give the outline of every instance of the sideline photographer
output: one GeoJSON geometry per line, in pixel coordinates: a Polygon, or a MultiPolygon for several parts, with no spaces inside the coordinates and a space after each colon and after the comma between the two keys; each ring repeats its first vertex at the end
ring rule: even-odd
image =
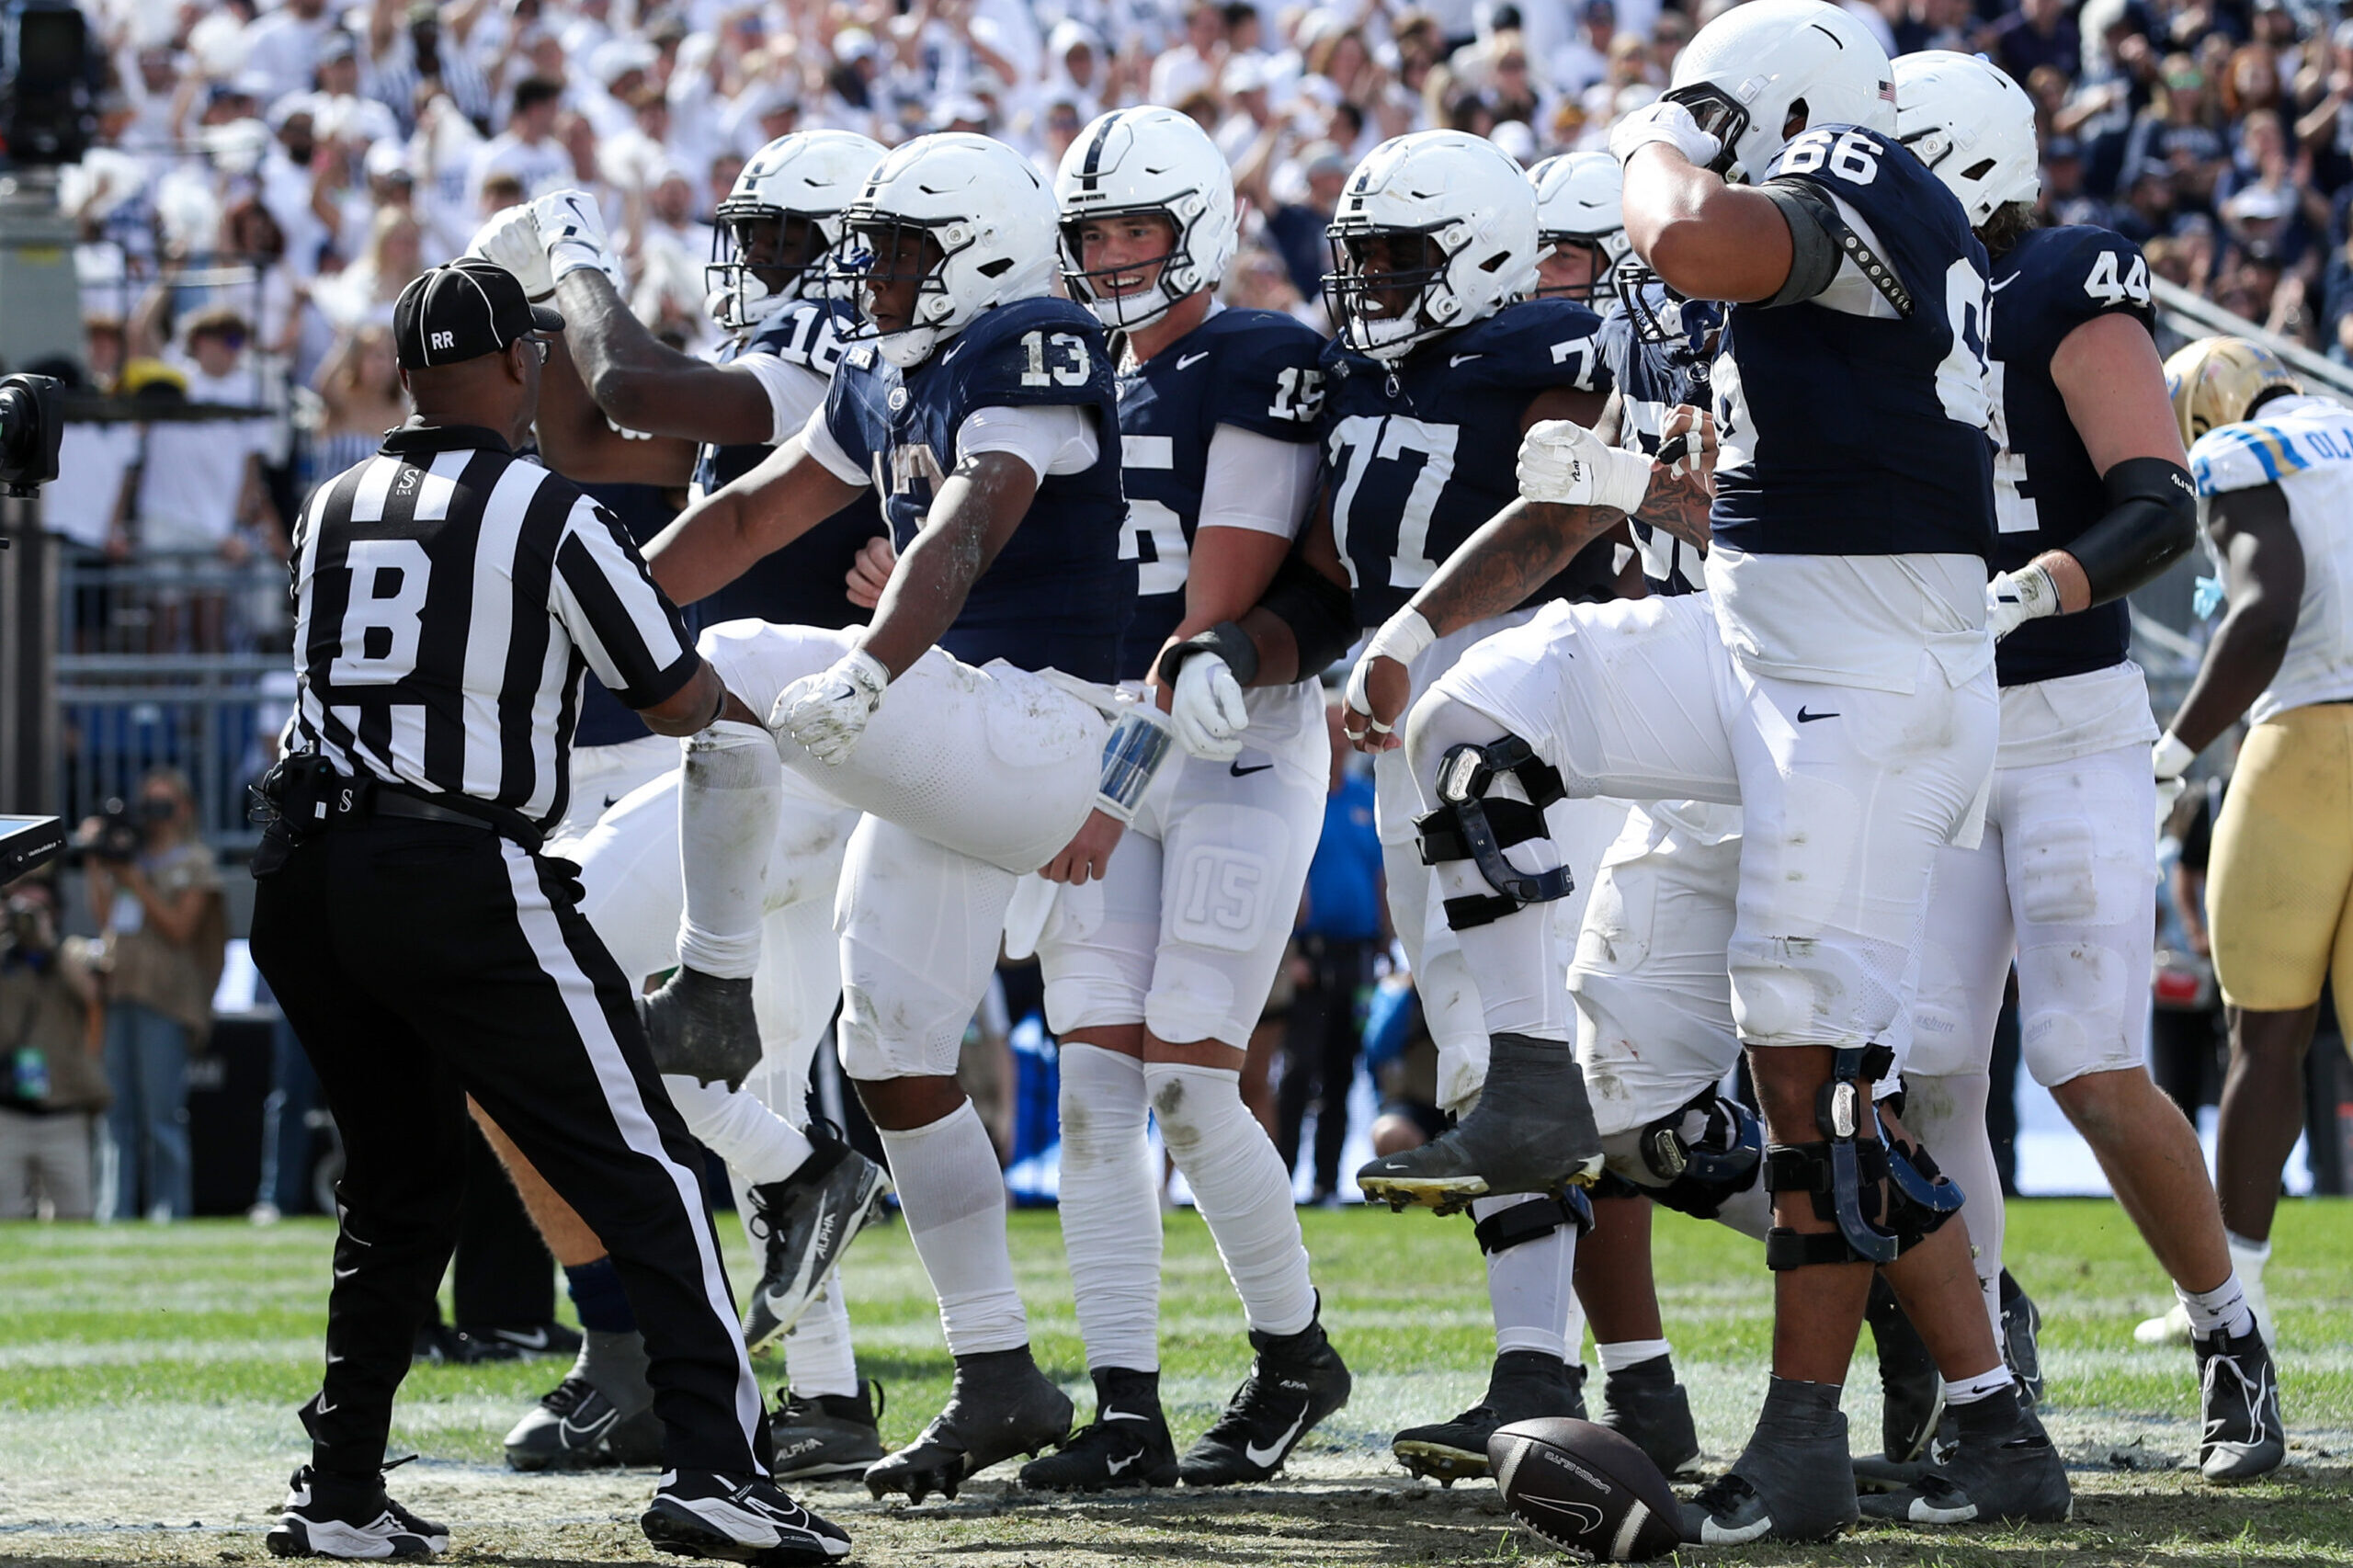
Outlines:
{"type": "Polygon", "coordinates": [[[93,1143],[97,1116],[111,1098],[88,1023],[96,997],[90,942],[59,937],[54,890],[44,881],[26,880],[8,887],[0,914],[0,1219],[89,1220],[93,1215],[93,1143]]]}
{"type": "Polygon", "coordinates": [[[225,910],[214,856],[195,835],[192,789],[177,769],[156,768],[143,778],[131,807],[85,821],[78,841],[87,852],[90,905],[105,935],[106,983],[105,1063],[114,1099],[108,1121],[117,1157],[108,1217],[120,1220],[142,1213],[159,1223],[190,1215],[192,1174],[187,1109],[187,1071],[189,1055],[206,1043],[211,1025],[211,998],[222,970],[226,942],[225,910]]]}

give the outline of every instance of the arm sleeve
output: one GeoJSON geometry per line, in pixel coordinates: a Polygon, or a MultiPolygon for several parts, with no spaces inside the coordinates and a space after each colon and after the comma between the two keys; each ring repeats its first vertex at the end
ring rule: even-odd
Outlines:
{"type": "Polygon", "coordinates": [[[1063,403],[1016,407],[995,406],[975,409],[964,418],[957,435],[957,459],[960,462],[985,452],[1007,452],[1020,458],[1042,481],[1050,474],[1076,474],[1094,465],[1100,456],[1099,441],[1085,408],[1063,403]]]}
{"type": "Polygon", "coordinates": [[[821,403],[811,411],[800,431],[804,449],[814,460],[846,483],[865,487],[873,483],[868,473],[843,448],[833,433],[824,403],[821,403]]]}
{"type": "Polygon", "coordinates": [[[1280,439],[1222,424],[1215,429],[1207,454],[1198,526],[1235,528],[1296,540],[1314,494],[1321,450],[1315,444],[1280,439]]]}
{"type": "Polygon", "coordinates": [[[1831,199],[1814,185],[1793,177],[1770,180],[1758,188],[1779,208],[1791,233],[1792,253],[1790,275],[1779,291],[1764,303],[1769,308],[1809,301],[1822,294],[1837,277],[1842,256],[1824,212],[1831,199]]]}
{"type": "Polygon", "coordinates": [[[767,351],[743,354],[732,362],[731,368],[740,368],[758,381],[767,395],[773,411],[774,429],[770,444],[780,444],[803,429],[813,413],[822,411],[826,399],[829,379],[767,351]]]}
{"type": "Polygon", "coordinates": [[[684,686],[701,662],[675,608],[654,582],[637,549],[618,519],[585,496],[575,502],[555,551],[550,609],[580,650],[597,677],[627,706],[640,710],[662,702],[684,686]]]}

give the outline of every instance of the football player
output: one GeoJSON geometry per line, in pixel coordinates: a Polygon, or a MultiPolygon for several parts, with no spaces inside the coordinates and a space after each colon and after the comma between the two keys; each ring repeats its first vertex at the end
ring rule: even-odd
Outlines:
{"type": "MultiPolygon", "coordinates": [[[[1331,232],[1336,270],[1326,281],[1342,325],[1324,359],[1325,515],[1310,528],[1299,553],[1314,570],[1278,579],[1261,608],[1241,620],[1259,657],[1255,680],[1280,683],[1323,668],[1352,642],[1359,626],[1381,624],[1434,570],[1515,497],[1506,477],[1519,433],[1539,419],[1595,419],[1606,402],[1593,311],[1566,298],[1524,299],[1539,284],[1536,199],[1524,173],[1492,143],[1456,131],[1427,131],[1381,142],[1349,176],[1331,232]],[[1334,608],[1322,596],[1346,581],[1350,598],[1334,608]]],[[[1486,1394],[1459,1417],[1400,1431],[1393,1449],[1416,1472],[1450,1477],[1487,1473],[1486,1436],[1509,1420],[1583,1413],[1571,1268],[1584,1203],[1557,1183],[1542,1193],[1506,1193],[1471,1204],[1488,1274],[1498,1349],[1486,1394]]],[[[1413,784],[1401,754],[1375,759],[1377,809],[1392,921],[1408,953],[1439,1059],[1439,1101],[1458,1114],[1478,1099],[1489,1050],[1479,993],[1463,966],[1455,924],[1477,912],[1447,910],[1416,846],[1413,784]]],[[[1486,631],[1524,620],[1551,600],[1610,598],[1640,589],[1635,565],[1617,566],[1618,541],[1604,540],[1479,624],[1415,651],[1416,673],[1429,679],[1486,631]]],[[[1211,637],[1199,637],[1177,674],[1175,716],[1183,732],[1231,733],[1217,699],[1238,675],[1211,637]]],[[[1623,817],[1622,804],[1563,801],[1522,825],[1560,838],[1570,864],[1589,868],[1623,817]]],[[[1574,898],[1548,907],[1551,967],[1545,975],[1511,976],[1515,992],[1559,988],[1577,915],[1574,898]]]]}
{"type": "Polygon", "coordinates": [[[1617,296],[1616,274],[1628,251],[1620,203],[1621,172],[1608,153],[1597,151],[1558,154],[1537,163],[1527,173],[1537,198],[1539,256],[1536,297],[1563,297],[1600,308],[1617,296]]]}
{"type": "MultiPolygon", "coordinates": [[[[2261,1323],[2269,1323],[2260,1289],[2282,1167],[2303,1126],[2302,1060],[2311,1044],[2323,983],[2346,949],[2347,771],[2341,734],[2353,677],[2338,563],[2346,559],[2347,485],[2353,477],[2353,416],[2336,400],[2308,395],[2277,356],[2253,341],[2222,336],[2189,344],[2166,362],[2167,378],[2206,517],[2208,544],[2221,563],[2227,605],[2190,689],[2153,754],[2160,801],[2169,805],[2190,762],[2244,716],[2251,722],[2215,824],[2207,897],[2215,972],[2229,1011],[2231,1047],[2216,1144],[2217,1188],[2234,1259],[2261,1323]]],[[[2202,1337],[2198,1351],[2207,1379],[2231,1375],[2202,1337]]]]}
{"type": "MultiPolygon", "coordinates": [[[[1407,747],[1452,894],[1495,911],[1490,925],[1466,934],[1495,1042],[1492,1092],[1443,1139],[1368,1167],[1364,1180],[1412,1199],[1538,1189],[1598,1165],[1602,1143],[1566,1040],[1565,1005],[1543,991],[1501,1017],[1484,977],[1540,971],[1543,947],[1526,907],[1560,892],[1540,840],[1525,862],[1505,858],[1529,796],[1557,791],[1711,800],[1742,806],[1741,874],[1728,952],[1733,1017],[1763,1103],[1778,1308],[1773,1375],[1756,1432],[1731,1472],[1703,1492],[1685,1522],[1694,1540],[1818,1539],[1846,1528],[1858,1513],[1839,1396],[1875,1265],[1883,1265],[1946,1375],[1973,1517],[2063,1518],[2071,1506],[2063,1471],[1974,1307],[1960,1193],[1871,1106],[1891,1055],[1938,846],[1975,838],[1995,756],[1996,705],[1982,583],[1994,536],[1984,253],[1952,197],[1893,136],[1893,87],[1886,56],[1849,15],[1819,0],[1755,0],[1711,22],[1678,59],[1670,93],[1614,130],[1632,248],[1678,294],[1731,301],[1711,381],[1719,448],[1703,595],[1546,612],[1469,653],[1415,707],[1407,747]]],[[[1520,489],[1527,500],[1438,571],[1373,641],[1351,681],[1365,744],[1391,745],[1413,687],[1404,653],[1514,602],[1602,527],[1644,506],[1657,465],[1566,423],[1539,426],[1521,448],[1520,489]]]]}
{"type": "MultiPolygon", "coordinates": [[[[1062,1116],[1060,1211],[1097,1416],[1057,1453],[1023,1468],[1023,1485],[1053,1491],[1266,1480],[1310,1429],[1347,1402],[1350,1375],[1323,1331],[1288,1172],[1239,1093],[1244,1054],[1282,959],[1324,813],[1331,752],[1319,685],[1311,678],[1248,693],[1239,735],[1209,756],[1170,758],[1099,878],[1063,885],[1038,943],[1049,1024],[1060,1042],[1062,1116]],[[1157,1393],[1157,1301],[1161,1258],[1160,1172],[1144,1141],[1148,1111],[1189,1187],[1245,1306],[1256,1361],[1224,1414],[1179,1460],[1157,1393]]],[[[1227,625],[1256,603],[1284,560],[1315,494],[1323,338],[1291,316],[1221,308],[1212,297],[1238,243],[1234,193],[1226,160],[1191,118],[1168,108],[1141,108],[1102,115],[1072,142],[1055,178],[1067,290],[1114,335],[1129,528],[1121,552],[1138,559],[1139,597],[1117,672],[1140,695],[1168,645],[1227,625]]]]}
{"type": "MultiPolygon", "coordinates": [[[[1999,640],[2000,746],[1984,835],[1975,848],[1947,847],[1938,858],[1904,1076],[1913,1090],[1907,1119],[1965,1190],[1977,1273],[1998,1323],[2004,1209],[1984,1115],[1995,1020],[2015,957],[2025,1063],[2094,1150],[2120,1201],[2170,1276],[2193,1328],[2202,1387],[2200,1464],[2210,1480],[2241,1480],[2269,1471],[2285,1457],[2274,1373],[2252,1306],[2234,1269],[2196,1133],[2145,1069],[2156,869],[2150,824],[2156,799],[2143,748],[2158,738],[2141,671],[2130,659],[2127,595],[2189,550],[2196,538],[2196,497],[2154,338],[2147,260],[2131,241],[2100,227],[2033,228],[2039,165],[2032,99],[1996,67],[1974,56],[1931,51],[1895,61],[1899,136],[1960,199],[1993,261],[1998,540],[1987,616],[1999,640]]],[[[1904,1490],[1866,1506],[1881,1517],[1923,1518],[1949,1511],[1949,1500],[1904,1490]]]]}
{"type": "MultiPolygon", "coordinates": [[[[843,334],[856,320],[836,278],[843,210],[883,153],[879,144],[842,131],[779,137],[747,162],[719,214],[726,260],[710,267],[716,313],[732,335],[710,364],[656,343],[620,301],[592,208],[562,193],[494,219],[474,247],[522,275],[531,294],[554,290],[574,311],[543,383],[540,450],[551,465],[578,480],[714,489],[753,466],[822,403],[843,334]]],[[[840,993],[829,929],[835,881],[855,812],[804,787],[779,820],[798,873],[768,887],[765,983],[756,993],[767,1059],[742,1087],[668,1074],[670,1092],[698,1136],[728,1161],[741,1215],[765,1267],[745,1310],[747,1340],[755,1349],[789,1332],[790,1381],[771,1423],[781,1468],[802,1479],[859,1470],[881,1455],[870,1390],[857,1378],[846,1310],[830,1272],[887,1189],[881,1173],[823,1123],[805,1126],[811,1065],[840,993]]],[[[625,1296],[602,1287],[602,1245],[502,1141],[494,1139],[593,1317],[580,1363],[506,1437],[508,1462],[525,1470],[651,1457],[651,1396],[625,1296]]],[[[673,966],[682,899],[677,837],[678,748],[662,743],[644,778],[619,767],[600,782],[620,800],[575,840],[569,856],[582,865],[583,910],[628,972],[650,976],[673,966]]],[[[883,530],[879,507],[860,497],[776,558],[696,607],[699,618],[847,626],[862,619],[842,589],[858,549],[883,530]]],[[[597,749],[636,755],[639,743],[597,749]]]]}
{"type": "MultiPolygon", "coordinates": [[[[706,631],[700,642],[743,699],[691,744],[718,760],[679,793],[687,910],[678,950],[687,987],[713,999],[712,968],[756,956],[783,767],[865,813],[851,836],[835,916],[843,972],[842,1062],[883,1140],[915,1247],[938,1298],[956,1376],[948,1405],[914,1443],[866,1471],[872,1493],[950,1494],[972,1473],[1066,1436],[1072,1402],[1037,1369],[1006,1245],[1004,1186],[987,1131],[954,1079],[964,1029],[988,983],[1017,878],[1051,864],[1076,881],[1098,876],[1172,743],[1153,705],[1120,701],[1112,685],[1135,597],[1136,564],[1122,553],[1126,520],[1113,369],[1101,326],[1086,309],[1053,297],[1057,212],[1042,179],[1013,148],[974,134],[941,133],[912,140],[885,157],[848,210],[864,322],[807,426],[747,474],[688,508],[647,553],[658,582],[688,602],[703,597],[872,487],[882,503],[899,553],[869,629],[849,632],[738,621],[706,631]]],[[[732,1003],[688,1019],[730,1055],[750,1029],[732,1003]]]]}

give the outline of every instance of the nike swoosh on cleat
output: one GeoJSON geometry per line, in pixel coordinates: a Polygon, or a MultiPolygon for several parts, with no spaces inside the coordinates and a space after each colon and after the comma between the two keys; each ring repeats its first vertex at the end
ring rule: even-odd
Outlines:
{"type": "Polygon", "coordinates": [[[1190,355],[1180,356],[1176,364],[1176,369],[1182,370],[1208,357],[1208,351],[1200,351],[1190,355]]]}
{"type": "Polygon", "coordinates": [[[1133,1464],[1142,1456],[1133,1454],[1116,1459],[1107,1460],[1107,1471],[1113,1476],[1118,1476],[1133,1464]]]}
{"type": "Polygon", "coordinates": [[[1290,1446],[1303,1427],[1308,1412],[1303,1406],[1296,1418],[1272,1446],[1263,1449],[1256,1444],[1245,1444],[1245,1456],[1254,1465],[1263,1468],[1271,1466],[1280,1461],[1290,1446]]]}
{"type": "Polygon", "coordinates": [[[1771,1517],[1768,1516],[1749,1526],[1729,1528],[1718,1524],[1711,1517],[1702,1523],[1699,1545],[1740,1545],[1749,1543],[1764,1537],[1772,1528],[1771,1517]]]}
{"type": "Polygon", "coordinates": [[[560,1435],[566,1448],[586,1448],[597,1441],[619,1419],[619,1410],[609,1407],[601,1415],[588,1424],[577,1424],[568,1415],[560,1421],[560,1435]]]}
{"type": "Polygon", "coordinates": [[[1484,357],[1483,353],[1453,355],[1449,359],[1449,368],[1458,368],[1465,363],[1476,360],[1484,357]]]}
{"type": "Polygon", "coordinates": [[[1144,1414],[1111,1411],[1104,1413],[1102,1420],[1150,1421],[1150,1415],[1144,1414]]]}

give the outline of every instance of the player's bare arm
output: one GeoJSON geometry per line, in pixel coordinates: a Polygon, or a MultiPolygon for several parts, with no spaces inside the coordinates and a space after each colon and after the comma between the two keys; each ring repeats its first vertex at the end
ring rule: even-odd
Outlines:
{"type": "Polygon", "coordinates": [[[634,316],[603,272],[585,267],[566,273],[557,283],[557,299],[580,379],[604,414],[628,429],[720,445],[762,443],[773,437],[777,415],[767,388],[747,369],[708,363],[664,345],[634,316]]]}
{"type": "MultiPolygon", "coordinates": [[[[1676,147],[1662,142],[1642,147],[1627,163],[1623,199],[1626,231],[1633,250],[1674,290],[1692,299],[1752,301],[1772,299],[1790,278],[1794,244],[1787,220],[1775,201],[1759,189],[1728,184],[1722,176],[1696,165],[1676,147]]],[[[1802,117],[1789,133],[1802,129],[1802,117]]]]}
{"type": "Polygon", "coordinates": [[[542,374],[541,393],[536,427],[541,458],[556,472],[579,483],[628,483],[676,487],[684,485],[691,475],[698,449],[693,440],[676,437],[637,436],[621,433],[590,395],[571,354],[569,332],[550,336],[550,358],[542,374]]]}
{"type": "Polygon", "coordinates": [[[1040,483],[1038,474],[1023,459],[1006,451],[978,453],[961,460],[941,487],[924,528],[898,560],[860,647],[896,677],[915,662],[954,623],[974,582],[984,573],[1025,516],[1040,483]]]}
{"type": "Polygon", "coordinates": [[[752,472],[686,508],[646,549],[645,557],[658,585],[678,604],[690,604],[728,585],[758,560],[786,545],[855,499],[861,487],[847,483],[808,455],[798,435],[779,446],[752,472]]]}
{"type": "Polygon", "coordinates": [[[2291,525],[2285,495],[2276,483],[2213,496],[2208,528],[2223,568],[2228,605],[2189,691],[2168,730],[2195,754],[2208,746],[2244,714],[2278,671],[2296,625],[2306,574],[2302,550],[2291,525]]]}

